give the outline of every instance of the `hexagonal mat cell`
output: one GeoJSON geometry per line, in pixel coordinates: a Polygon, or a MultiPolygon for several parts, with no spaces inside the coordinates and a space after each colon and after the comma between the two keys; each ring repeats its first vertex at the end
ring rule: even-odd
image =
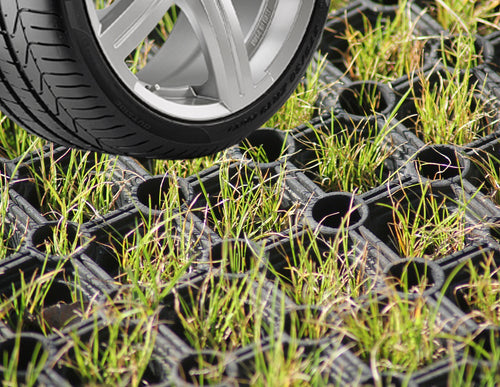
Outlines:
{"type": "Polygon", "coordinates": [[[402,298],[394,292],[388,292],[382,297],[370,296],[366,302],[355,305],[348,305],[340,314],[341,322],[336,328],[339,334],[344,337],[343,344],[379,374],[386,371],[392,373],[409,374],[426,367],[447,356],[449,345],[457,346],[459,342],[448,341],[446,323],[447,316],[442,316],[437,312],[435,304],[429,304],[421,297],[414,299],[402,298]]]}
{"type": "Polygon", "coordinates": [[[284,169],[279,174],[242,164],[224,164],[219,168],[206,171],[205,175],[200,175],[197,180],[193,182],[194,198],[193,202],[188,204],[193,214],[209,226],[214,233],[218,234],[220,238],[235,239],[245,238],[257,241],[286,230],[296,223],[300,203],[287,200],[286,191],[288,187],[286,185],[287,173],[284,169]]]}
{"type": "Polygon", "coordinates": [[[482,137],[495,132],[499,130],[499,116],[497,103],[482,89],[483,85],[478,83],[469,73],[463,73],[458,70],[451,72],[440,70],[416,78],[411,85],[413,91],[411,96],[397,115],[403,123],[425,143],[457,145],[461,146],[466,145],[482,137]]]}
{"type": "Polygon", "coordinates": [[[28,236],[28,243],[41,254],[48,255],[67,256],[73,254],[86,246],[89,242],[89,240],[78,224],[62,222],[48,222],[34,227],[30,232],[28,236]]]}
{"type": "Polygon", "coordinates": [[[395,7],[392,2],[383,10],[379,2],[371,2],[365,1],[360,8],[357,2],[352,9],[348,7],[335,13],[327,24],[320,50],[328,55],[328,60],[342,72],[353,80],[373,80],[386,82],[395,80],[404,76],[408,68],[415,71],[429,64],[430,46],[426,44],[432,34],[427,18],[422,16],[422,10],[415,6],[412,2],[408,2],[405,7],[395,7]],[[381,55],[386,60],[380,61],[373,61],[373,55],[381,55]],[[399,39],[395,41],[394,36],[398,32],[399,39]]]}
{"type": "Polygon", "coordinates": [[[437,260],[474,244],[482,238],[481,234],[488,226],[482,224],[480,219],[469,211],[467,201],[457,195],[450,189],[446,187],[433,188],[430,184],[410,183],[408,185],[388,193],[386,197],[377,199],[369,203],[370,215],[365,224],[377,237],[403,258],[410,257],[419,257],[431,260],[437,260]]]}
{"type": "Polygon", "coordinates": [[[132,191],[133,198],[138,204],[141,211],[145,214],[152,212],[166,210],[179,209],[183,203],[190,200],[190,194],[186,185],[175,179],[167,175],[157,176],[150,179],[148,179],[135,186],[132,191]]]}
{"type": "Polygon", "coordinates": [[[282,280],[287,283],[292,283],[295,270],[303,264],[313,268],[313,272],[317,271],[316,267],[321,264],[322,260],[327,256],[327,253],[331,250],[331,246],[326,241],[321,238],[317,238],[313,233],[300,233],[293,238],[281,241],[269,247],[269,259],[272,266],[273,273],[282,280]]]}
{"type": "Polygon", "coordinates": [[[387,277],[386,282],[402,295],[400,297],[416,297],[427,296],[440,290],[444,283],[444,272],[439,266],[432,262],[421,258],[407,258],[393,263],[384,270],[387,277]]]}
{"type": "Polygon", "coordinates": [[[354,117],[367,117],[379,115],[383,115],[388,116],[394,107],[395,101],[395,97],[390,89],[385,84],[367,81],[361,82],[354,82],[341,89],[338,98],[338,105],[344,112],[354,117]]]}
{"type": "Polygon", "coordinates": [[[3,378],[3,383],[15,383],[20,382],[33,383],[44,369],[46,368],[46,364],[50,361],[51,351],[49,344],[42,336],[34,334],[23,333],[11,338],[9,338],[0,342],[0,354],[3,360],[0,366],[0,374],[3,378]]]}
{"type": "Polygon", "coordinates": [[[63,329],[68,326],[76,324],[88,316],[91,310],[88,293],[88,286],[84,280],[76,278],[72,267],[62,261],[45,264],[33,258],[21,259],[3,272],[10,285],[0,288],[0,296],[3,302],[4,312],[1,320],[14,331],[31,332],[41,333],[47,335],[63,329]]]}
{"type": "Polygon", "coordinates": [[[453,271],[450,276],[451,283],[447,290],[446,295],[455,302],[458,307],[471,318],[479,324],[492,326],[496,326],[500,324],[500,254],[497,250],[487,249],[482,251],[477,251],[463,258],[464,265],[456,267],[461,269],[457,272],[453,271]]]}
{"type": "Polygon", "coordinates": [[[171,281],[180,270],[186,270],[191,265],[200,263],[203,247],[206,242],[200,235],[198,231],[203,226],[197,226],[196,220],[185,216],[181,211],[177,210],[171,212],[157,211],[149,216],[144,215],[138,209],[129,210],[114,214],[88,230],[93,237],[93,241],[84,252],[90,259],[113,278],[124,284],[133,283],[137,280],[149,282],[153,278],[160,278],[166,282],[171,281]],[[136,269],[141,266],[141,270],[136,269]]]}
{"type": "Polygon", "coordinates": [[[71,150],[44,148],[33,163],[27,164],[23,170],[26,176],[20,175],[15,178],[12,187],[30,203],[35,209],[49,220],[58,222],[63,216],[68,220],[82,223],[103,215],[116,208],[119,193],[113,180],[113,171],[116,166],[116,160],[107,155],[71,150]]]}
{"type": "Polygon", "coordinates": [[[360,248],[344,234],[338,234],[334,237],[317,235],[312,232],[305,231],[290,239],[278,242],[268,248],[270,267],[268,271],[268,278],[274,280],[285,294],[299,304],[333,307],[339,306],[354,295],[365,291],[370,284],[370,278],[367,274],[365,265],[368,259],[367,249],[360,248]]]}
{"type": "Polygon", "coordinates": [[[303,170],[308,177],[325,192],[339,191],[363,193],[381,185],[398,169],[397,146],[391,142],[390,131],[380,126],[378,121],[355,124],[348,118],[336,117],[311,129],[304,130],[296,135],[296,143],[299,150],[293,157],[293,163],[303,170]]]}
{"type": "MultiPolygon", "coordinates": [[[[446,3],[433,0],[421,0],[419,1],[426,9],[430,16],[440,23],[443,29],[447,30],[452,34],[476,34],[484,36],[499,30],[498,27],[500,19],[498,15],[500,11],[499,5],[493,8],[484,7],[482,3],[475,2],[467,3],[464,13],[474,17],[466,18],[466,21],[459,20],[450,13],[446,3]]],[[[491,5],[495,5],[494,1],[491,5]]]]}
{"type": "Polygon", "coordinates": [[[412,166],[418,176],[424,179],[435,180],[446,180],[460,184],[467,176],[469,172],[470,161],[455,147],[444,145],[432,145],[424,148],[417,153],[414,157],[412,166]]]}
{"type": "MultiPolygon", "coordinates": [[[[152,373],[155,367],[153,353],[157,331],[157,327],[153,321],[140,316],[140,312],[126,317],[122,316],[112,322],[94,321],[81,327],[62,339],[63,345],[59,352],[60,358],[57,364],[57,372],[66,378],[71,385],[129,385],[143,380],[145,382],[149,379],[154,381],[158,378],[158,374],[152,373]],[[81,366],[90,362],[91,366],[81,366]]],[[[155,371],[158,372],[158,365],[155,371]]]]}
{"type": "Polygon", "coordinates": [[[241,277],[237,276],[208,274],[206,279],[182,286],[167,296],[159,316],[159,321],[164,324],[190,347],[195,349],[214,350],[225,352],[230,351],[264,340],[273,328],[269,315],[273,313],[274,306],[268,305],[271,301],[265,299],[263,292],[250,276],[241,277]]]}

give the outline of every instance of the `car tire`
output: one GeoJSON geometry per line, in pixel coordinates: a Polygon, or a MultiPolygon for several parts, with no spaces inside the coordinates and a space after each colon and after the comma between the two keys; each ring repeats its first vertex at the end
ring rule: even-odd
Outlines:
{"type": "Polygon", "coordinates": [[[289,97],[305,72],[322,34],[330,0],[148,0],[0,0],[0,110],[23,128],[54,143],[87,150],[140,157],[172,159],[200,157],[223,149],[239,141],[268,120],[289,97]],[[174,21],[173,26],[163,37],[162,45],[153,46],[155,41],[161,42],[161,37],[155,36],[167,20],[174,21]],[[140,70],[130,64],[137,55],[145,62],[140,70]]]}

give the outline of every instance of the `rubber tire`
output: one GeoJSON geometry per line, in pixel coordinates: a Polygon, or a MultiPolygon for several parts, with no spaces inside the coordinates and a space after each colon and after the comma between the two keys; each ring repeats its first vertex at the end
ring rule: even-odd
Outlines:
{"type": "Polygon", "coordinates": [[[315,0],[315,7],[305,37],[285,72],[266,93],[250,106],[230,116],[208,122],[189,122],[166,116],[154,110],[137,98],[117,77],[113,72],[101,51],[87,16],[83,0],[0,0],[0,110],[21,126],[33,133],[57,144],[100,152],[150,158],[192,158],[214,153],[236,143],[266,122],[291,94],[305,72],[321,36],[329,6],[329,0],[315,0]]]}

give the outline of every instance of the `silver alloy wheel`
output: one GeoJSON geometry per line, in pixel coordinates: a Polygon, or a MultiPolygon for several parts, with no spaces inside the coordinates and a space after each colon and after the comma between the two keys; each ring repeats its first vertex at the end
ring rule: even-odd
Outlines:
{"type": "Polygon", "coordinates": [[[285,71],[304,38],[315,2],[310,0],[126,0],[104,1],[110,4],[99,10],[95,4],[104,0],[85,0],[90,19],[101,49],[119,79],[138,97],[149,106],[168,116],[193,121],[206,121],[229,116],[248,106],[262,96],[285,71]],[[149,51],[146,65],[134,74],[129,67],[126,60],[155,29],[164,16],[174,8],[180,11],[173,27],[166,40],[157,51],[149,51]]]}

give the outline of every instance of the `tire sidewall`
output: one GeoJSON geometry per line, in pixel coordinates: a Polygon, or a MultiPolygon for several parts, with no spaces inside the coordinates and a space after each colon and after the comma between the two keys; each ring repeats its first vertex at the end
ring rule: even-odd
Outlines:
{"type": "Polygon", "coordinates": [[[91,79],[100,90],[102,94],[115,109],[118,116],[122,116],[126,125],[133,125],[141,132],[181,145],[204,145],[212,147],[224,147],[231,143],[235,143],[266,122],[284,103],[296,87],[307,68],[320,40],[329,6],[329,0],[315,0],[315,6],[305,36],[288,67],[283,74],[263,96],[247,107],[232,115],[211,121],[193,122],[177,119],[163,114],[149,106],[132,93],[130,89],[122,83],[109,64],[100,47],[91,25],[84,1],[65,0],[61,2],[65,26],[65,31],[78,63],[82,64],[82,72],[91,79]]]}

